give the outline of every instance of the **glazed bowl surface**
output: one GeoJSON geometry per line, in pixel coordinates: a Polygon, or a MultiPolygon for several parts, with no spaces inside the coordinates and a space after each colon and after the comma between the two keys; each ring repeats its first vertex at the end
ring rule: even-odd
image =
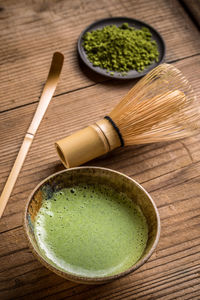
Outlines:
{"type": "Polygon", "coordinates": [[[37,185],[30,195],[25,208],[24,221],[24,225],[25,235],[29,243],[29,245],[33,253],[40,262],[46,267],[58,275],[75,282],[87,284],[102,284],[124,276],[134,271],[144,264],[152,254],[156,247],[160,236],[160,220],[158,211],[154,202],[151,197],[143,187],[131,178],[119,172],[109,169],[98,167],[78,167],[65,170],[54,174],[50,176],[37,185]],[[44,190],[48,192],[50,196],[55,192],[67,187],[72,187],[81,184],[89,184],[102,184],[112,188],[121,193],[125,193],[134,203],[140,207],[148,225],[148,238],[145,250],[138,261],[126,270],[117,274],[111,276],[95,277],[89,277],[76,275],[76,274],[61,270],[49,261],[45,257],[38,246],[34,231],[36,217],[44,199],[44,190]]]}

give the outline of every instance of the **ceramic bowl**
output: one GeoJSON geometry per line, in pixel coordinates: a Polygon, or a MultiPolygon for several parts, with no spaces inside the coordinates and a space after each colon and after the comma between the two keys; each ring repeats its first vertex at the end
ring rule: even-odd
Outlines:
{"type": "Polygon", "coordinates": [[[160,233],[160,220],[157,208],[151,197],[140,184],[131,178],[119,172],[105,168],[95,167],[80,167],[68,169],[54,174],[42,181],[33,191],[29,197],[25,210],[24,223],[25,234],[28,240],[31,249],[33,253],[40,262],[49,269],[59,275],[69,280],[80,283],[91,284],[99,284],[108,282],[126,275],[136,270],[146,262],[153,252],[158,242],[160,233]],[[132,265],[130,268],[122,272],[112,276],[98,277],[81,277],[58,269],[48,261],[45,258],[40,251],[37,244],[34,233],[34,225],[35,219],[42,202],[44,196],[43,194],[44,186],[48,186],[48,190],[54,191],[80,183],[95,183],[104,184],[115,189],[116,190],[125,194],[140,207],[146,219],[148,226],[148,239],[146,247],[141,257],[137,263],[132,265]]]}

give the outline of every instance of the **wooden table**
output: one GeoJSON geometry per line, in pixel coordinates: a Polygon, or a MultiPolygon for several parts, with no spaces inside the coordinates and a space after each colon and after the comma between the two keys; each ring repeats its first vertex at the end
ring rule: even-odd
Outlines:
{"type": "Polygon", "coordinates": [[[140,19],[150,24],[160,32],[165,40],[167,47],[166,61],[175,65],[188,77],[198,97],[200,96],[200,43],[198,25],[185,3],[190,1],[140,0],[114,0],[104,1],[80,0],[68,1],[38,0],[32,1],[2,0],[0,6],[0,95],[0,175],[0,191],[2,190],[10,171],[35,110],[46,78],[53,51],[61,51],[65,56],[65,62],[61,78],[54,97],[41,124],[0,223],[0,299],[104,299],[200,299],[200,146],[200,134],[175,142],[144,145],[120,149],[88,164],[106,167],[123,172],[140,182],[152,196],[158,207],[161,219],[162,230],[158,247],[147,263],[134,273],[114,282],[100,286],[88,286],[71,282],[57,276],[49,271],[36,260],[29,249],[23,233],[22,218],[24,207],[31,190],[43,179],[56,171],[63,169],[54,147],[54,142],[106,115],[136,81],[124,82],[109,80],[89,72],[77,59],[76,46],[78,36],[85,27],[97,19],[115,16],[125,16],[140,19]]]}

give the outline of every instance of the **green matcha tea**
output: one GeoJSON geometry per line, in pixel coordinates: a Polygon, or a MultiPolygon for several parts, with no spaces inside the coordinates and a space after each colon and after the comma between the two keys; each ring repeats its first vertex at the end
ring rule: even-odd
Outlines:
{"type": "Polygon", "coordinates": [[[81,276],[96,277],[107,276],[117,274],[129,268],[139,260],[146,246],[148,235],[148,229],[145,217],[139,207],[132,202],[127,196],[103,185],[88,185],[75,186],[72,188],[66,188],[54,193],[51,198],[44,200],[35,220],[34,231],[38,246],[46,260],[59,269],[65,271],[81,276]]]}

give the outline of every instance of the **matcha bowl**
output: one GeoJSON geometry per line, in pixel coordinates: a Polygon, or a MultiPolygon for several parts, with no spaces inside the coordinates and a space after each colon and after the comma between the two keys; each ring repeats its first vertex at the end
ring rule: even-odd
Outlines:
{"type": "Polygon", "coordinates": [[[25,209],[24,222],[25,234],[32,252],[41,263],[56,274],[74,282],[89,284],[102,284],[124,276],[136,270],[146,262],[153,252],[158,242],[160,233],[160,220],[158,211],[152,199],[142,186],[128,176],[116,171],[104,168],[87,166],[69,169],[54,174],[44,180],[34,189],[29,198],[25,209]]]}

